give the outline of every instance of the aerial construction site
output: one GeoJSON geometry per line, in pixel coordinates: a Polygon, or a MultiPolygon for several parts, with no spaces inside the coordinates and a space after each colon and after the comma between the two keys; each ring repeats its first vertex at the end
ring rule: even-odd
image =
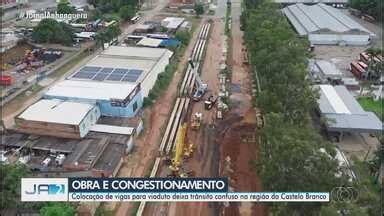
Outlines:
{"type": "Polygon", "coordinates": [[[277,1],[225,0],[204,1],[182,0],[120,1],[86,0],[59,1],[47,0],[26,0],[22,1],[2,1],[1,64],[1,174],[7,177],[0,180],[2,186],[0,215],[41,215],[45,216],[98,215],[135,216],[150,215],[226,215],[328,215],[328,213],[353,212],[357,215],[374,215],[379,212],[377,184],[382,183],[382,165],[379,161],[383,149],[382,124],[382,31],[376,14],[348,1],[277,1]],[[91,182],[101,180],[152,179],[181,181],[201,179],[226,179],[226,194],[303,193],[326,193],[327,201],[310,200],[305,203],[298,198],[287,201],[255,200],[198,202],[194,201],[150,201],[146,200],[122,201],[91,200],[71,201],[70,196],[73,179],[87,180],[87,187],[95,187],[91,182]],[[50,184],[28,188],[27,181],[41,181],[52,181],[56,188],[64,180],[66,189],[50,189],[50,184]],[[53,200],[59,198],[26,199],[46,192],[48,197],[55,190],[56,195],[65,194],[64,200],[53,200]],[[66,18],[54,17],[66,13],[66,18]],[[368,190],[370,197],[363,196],[368,190]]]}

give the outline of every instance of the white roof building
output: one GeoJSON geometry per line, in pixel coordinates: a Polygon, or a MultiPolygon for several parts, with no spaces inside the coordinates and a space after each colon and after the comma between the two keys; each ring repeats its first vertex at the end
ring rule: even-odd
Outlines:
{"type": "Polygon", "coordinates": [[[159,47],[163,40],[159,39],[151,38],[147,38],[147,37],[142,39],[136,44],[140,46],[151,47],[155,47],[153,48],[159,47]]]}
{"type": "Polygon", "coordinates": [[[115,99],[124,100],[130,92],[134,90],[136,84],[126,83],[111,83],[103,82],[83,81],[69,80],[65,80],[58,83],[53,86],[46,92],[45,96],[52,96],[64,98],[77,98],[87,100],[106,100],[115,99]]]}
{"type": "Polygon", "coordinates": [[[100,116],[100,110],[96,105],[92,104],[67,101],[56,99],[43,99],[30,106],[15,118],[17,128],[20,132],[32,134],[54,136],[68,138],[82,138],[87,134],[93,124],[94,125],[100,116]]]}
{"type": "Polygon", "coordinates": [[[348,4],[348,0],[274,0],[275,3],[289,4],[300,3],[310,4],[319,3],[336,4],[348,4]]]}
{"type": "Polygon", "coordinates": [[[172,30],[176,29],[184,22],[185,18],[179,17],[167,17],[161,21],[161,24],[162,26],[172,30]]]}
{"type": "Polygon", "coordinates": [[[91,60],[84,66],[67,78],[67,80],[62,81],[50,88],[45,96],[65,98],[77,98],[93,100],[107,100],[114,99],[123,100],[140,85],[143,97],[146,97],[157,79],[158,74],[164,71],[173,53],[166,49],[139,47],[110,46],[110,47],[91,60]]]}
{"type": "Polygon", "coordinates": [[[17,117],[25,120],[46,122],[76,125],[80,123],[81,121],[94,106],[90,104],[82,103],[78,103],[69,101],[65,101],[54,99],[51,100],[43,99],[30,106],[21,114],[17,117]]]}
{"type": "Polygon", "coordinates": [[[95,37],[96,33],[94,32],[82,32],[78,33],[75,33],[75,36],[79,38],[92,39],[95,37]]]}
{"type": "Polygon", "coordinates": [[[374,36],[374,34],[349,17],[341,11],[337,9],[322,3],[310,6],[300,3],[288,6],[283,9],[283,12],[297,31],[300,36],[307,36],[311,44],[346,45],[366,45],[370,43],[370,39],[374,36]]]}
{"type": "Polygon", "coordinates": [[[383,125],[379,118],[372,112],[366,112],[360,105],[356,100],[348,91],[345,86],[318,85],[314,87],[319,90],[320,96],[318,102],[320,111],[322,116],[329,120],[326,124],[328,131],[339,132],[346,132],[369,133],[381,133],[382,131],[383,125]]]}
{"type": "Polygon", "coordinates": [[[310,67],[309,71],[314,81],[318,80],[324,83],[326,83],[333,80],[342,80],[343,76],[343,74],[336,66],[336,65],[328,61],[317,59],[318,60],[311,59],[309,62],[309,67],[310,67]]]}

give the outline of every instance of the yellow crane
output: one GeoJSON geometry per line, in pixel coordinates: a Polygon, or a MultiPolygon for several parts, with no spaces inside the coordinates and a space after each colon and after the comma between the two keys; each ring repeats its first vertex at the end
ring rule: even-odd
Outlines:
{"type": "Polygon", "coordinates": [[[176,140],[176,145],[174,157],[172,160],[172,165],[171,163],[170,169],[173,171],[178,171],[182,162],[182,159],[184,147],[185,138],[187,126],[186,123],[182,123],[178,130],[176,140]]]}

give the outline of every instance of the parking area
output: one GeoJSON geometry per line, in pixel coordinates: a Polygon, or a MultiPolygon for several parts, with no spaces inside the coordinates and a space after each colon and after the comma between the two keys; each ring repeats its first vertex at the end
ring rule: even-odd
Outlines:
{"type": "Polygon", "coordinates": [[[350,63],[353,61],[358,59],[361,52],[363,52],[370,47],[381,47],[382,43],[382,28],[379,24],[375,24],[368,22],[350,14],[347,10],[343,10],[344,14],[345,13],[354,20],[359,23],[372,32],[376,35],[372,40],[371,44],[368,46],[338,46],[320,45],[316,45],[314,51],[315,58],[325,60],[335,64],[337,68],[341,70],[346,77],[354,77],[350,70],[350,63]]]}
{"type": "Polygon", "coordinates": [[[353,159],[357,159],[361,161],[366,160],[372,159],[377,148],[380,144],[377,138],[366,133],[359,134],[355,133],[346,133],[348,134],[344,134],[343,138],[340,142],[336,142],[337,147],[343,151],[351,162],[352,160],[353,159]]]}

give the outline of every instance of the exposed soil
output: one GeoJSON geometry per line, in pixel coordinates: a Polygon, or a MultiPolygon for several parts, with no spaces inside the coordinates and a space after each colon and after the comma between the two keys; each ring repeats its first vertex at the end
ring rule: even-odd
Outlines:
{"type": "MultiPolygon", "coordinates": [[[[217,133],[213,126],[215,115],[215,110],[205,110],[203,100],[199,102],[193,102],[191,106],[191,111],[189,117],[197,112],[203,113],[203,120],[201,128],[197,131],[195,131],[189,128],[187,133],[186,144],[193,143],[196,147],[193,157],[184,163],[189,169],[194,171],[198,177],[213,177],[218,176],[219,160],[219,146],[216,144],[214,139],[217,133]]],[[[220,19],[216,19],[211,25],[210,34],[206,51],[206,54],[203,65],[201,75],[203,82],[208,84],[208,91],[205,96],[213,95],[217,96],[219,91],[219,77],[218,79],[221,57],[221,51],[223,48],[222,40],[221,39],[224,33],[224,22],[220,19]]],[[[185,203],[171,203],[170,208],[169,215],[217,215],[219,210],[218,205],[215,203],[191,202],[185,203]]],[[[188,118],[188,123],[190,126],[190,118],[188,118]]]]}
{"type": "MultiPolygon", "coordinates": [[[[147,176],[153,164],[155,157],[158,156],[158,150],[162,135],[171,111],[178,92],[178,83],[180,82],[184,68],[187,64],[188,58],[191,55],[198,31],[195,31],[192,39],[186,51],[180,61],[177,71],[168,88],[162,96],[155,102],[153,106],[144,110],[144,124],[145,130],[136,141],[134,152],[125,158],[125,163],[119,172],[118,177],[128,177],[147,176]]],[[[115,203],[110,205],[117,205],[115,216],[131,215],[134,209],[135,203],[123,202],[121,203],[115,203]]],[[[157,209],[150,208],[146,209],[146,214],[153,215],[160,212],[157,209]],[[152,210],[156,210],[153,213],[152,210]]]]}
{"type": "MultiPolygon", "coordinates": [[[[240,29],[240,22],[239,18],[241,13],[240,1],[232,1],[232,43],[230,67],[232,68],[232,82],[239,90],[231,94],[230,99],[231,111],[225,118],[222,124],[221,133],[217,142],[220,146],[220,175],[229,177],[230,186],[233,191],[240,192],[255,192],[262,191],[261,184],[259,179],[253,162],[257,159],[257,153],[258,147],[256,135],[257,133],[255,125],[256,118],[255,111],[252,105],[251,84],[250,72],[248,67],[243,64],[244,49],[243,44],[243,33],[240,29]]],[[[266,215],[264,205],[256,203],[229,203],[228,206],[224,206],[221,214],[230,216],[241,215],[266,215]]]]}
{"type": "Polygon", "coordinates": [[[32,46],[26,43],[22,43],[22,44],[16,46],[10,49],[3,53],[0,53],[1,64],[13,64],[23,59],[24,55],[25,57],[26,50],[32,50],[33,48],[32,46]]]}

